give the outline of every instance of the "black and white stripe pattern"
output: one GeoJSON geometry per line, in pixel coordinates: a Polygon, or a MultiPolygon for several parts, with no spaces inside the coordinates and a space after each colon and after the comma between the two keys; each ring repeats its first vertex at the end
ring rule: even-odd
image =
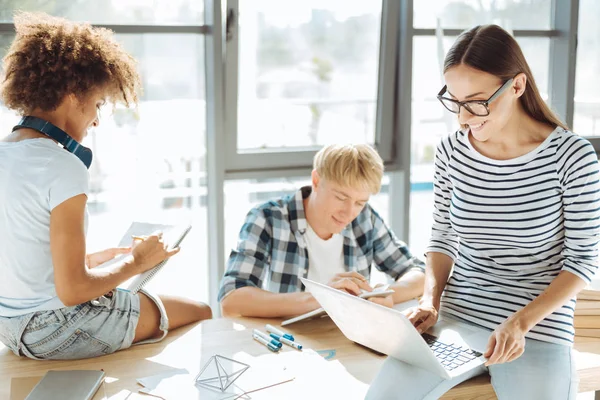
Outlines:
{"type": "MultiPolygon", "coordinates": [[[[434,221],[431,240],[427,251],[444,253],[455,260],[453,272],[442,298],[443,310],[471,322],[493,329],[540,294],[562,270],[569,271],[589,283],[597,268],[598,244],[600,232],[600,188],[597,156],[589,141],[558,127],[545,141],[532,152],[512,160],[494,160],[483,156],[472,147],[465,132],[459,131],[442,140],[436,153],[434,190],[435,200],[434,221]]],[[[573,316],[575,304],[574,299],[550,315],[531,330],[527,337],[550,342],[569,345],[574,341],[573,316]]]]}

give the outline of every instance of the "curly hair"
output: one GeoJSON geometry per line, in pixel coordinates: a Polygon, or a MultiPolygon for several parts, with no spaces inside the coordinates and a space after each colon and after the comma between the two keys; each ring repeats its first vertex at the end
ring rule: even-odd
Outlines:
{"type": "Polygon", "coordinates": [[[16,37],[3,60],[4,64],[4,78],[0,90],[0,100],[4,102],[5,106],[22,114],[27,114],[37,109],[44,111],[53,111],[58,107],[67,95],[74,95],[82,101],[94,90],[101,90],[107,101],[114,104],[120,102],[128,106],[137,103],[141,85],[136,60],[121,47],[110,30],[91,26],[86,23],[77,23],[40,13],[21,12],[15,15],[14,22],[16,30],[16,37]]]}

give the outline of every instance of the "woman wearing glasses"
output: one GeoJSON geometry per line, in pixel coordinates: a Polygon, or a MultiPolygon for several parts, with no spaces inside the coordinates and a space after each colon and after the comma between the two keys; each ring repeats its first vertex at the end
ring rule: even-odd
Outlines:
{"type": "Polygon", "coordinates": [[[490,330],[484,366],[449,380],[393,359],[388,359],[373,384],[367,398],[435,399],[462,381],[488,370],[498,399],[575,399],[577,391],[577,380],[571,352],[574,337],[573,320],[576,294],[589,282],[597,268],[600,204],[600,188],[597,156],[591,144],[568,129],[542,100],[530,69],[515,39],[497,25],[476,27],[461,34],[446,56],[444,66],[445,87],[437,95],[444,107],[457,115],[461,129],[442,140],[437,149],[435,164],[435,201],[432,237],[427,251],[426,284],[419,306],[405,313],[420,333],[437,323],[438,314],[490,330]]]}

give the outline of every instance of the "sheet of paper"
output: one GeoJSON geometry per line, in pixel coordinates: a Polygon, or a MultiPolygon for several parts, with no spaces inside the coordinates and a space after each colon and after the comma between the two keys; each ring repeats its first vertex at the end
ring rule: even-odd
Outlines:
{"type": "Polygon", "coordinates": [[[138,383],[148,389],[155,389],[159,384],[163,380],[171,377],[176,375],[180,375],[189,374],[189,371],[186,369],[174,369],[174,370],[154,375],[142,378],[137,379],[138,383]]]}
{"type": "Polygon", "coordinates": [[[257,400],[279,398],[288,400],[313,399],[332,399],[343,398],[354,399],[363,398],[369,386],[353,377],[339,361],[328,361],[313,350],[307,349],[302,351],[288,351],[260,356],[255,358],[254,363],[264,363],[273,366],[277,365],[283,368],[295,377],[294,381],[262,391],[250,393],[252,400],[257,400]]]}
{"type": "Polygon", "coordinates": [[[166,400],[190,399],[223,400],[234,399],[243,394],[242,390],[236,387],[230,387],[226,392],[200,387],[194,385],[194,376],[190,374],[181,374],[162,379],[154,389],[143,388],[138,391],[146,394],[166,400]]]}
{"type": "Polygon", "coordinates": [[[250,398],[245,393],[268,389],[275,386],[289,382],[295,378],[283,366],[277,363],[273,365],[256,360],[261,357],[255,358],[243,355],[235,359],[241,362],[248,363],[252,366],[243,373],[224,391],[201,385],[196,385],[194,379],[197,373],[192,374],[184,369],[177,370],[138,379],[138,383],[144,386],[140,392],[166,400],[188,398],[193,399],[222,400],[250,398]]]}

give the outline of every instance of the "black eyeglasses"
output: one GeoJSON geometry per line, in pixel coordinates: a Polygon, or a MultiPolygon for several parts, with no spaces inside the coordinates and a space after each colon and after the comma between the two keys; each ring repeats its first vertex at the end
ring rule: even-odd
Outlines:
{"type": "Polygon", "coordinates": [[[438,100],[443,104],[446,109],[453,113],[458,114],[460,111],[460,107],[463,106],[467,111],[476,116],[486,116],[490,114],[489,104],[502,94],[510,85],[514,79],[511,78],[502,85],[496,92],[492,94],[490,98],[486,100],[471,100],[462,102],[449,98],[443,96],[447,90],[447,85],[444,86],[437,96],[438,100]]]}

